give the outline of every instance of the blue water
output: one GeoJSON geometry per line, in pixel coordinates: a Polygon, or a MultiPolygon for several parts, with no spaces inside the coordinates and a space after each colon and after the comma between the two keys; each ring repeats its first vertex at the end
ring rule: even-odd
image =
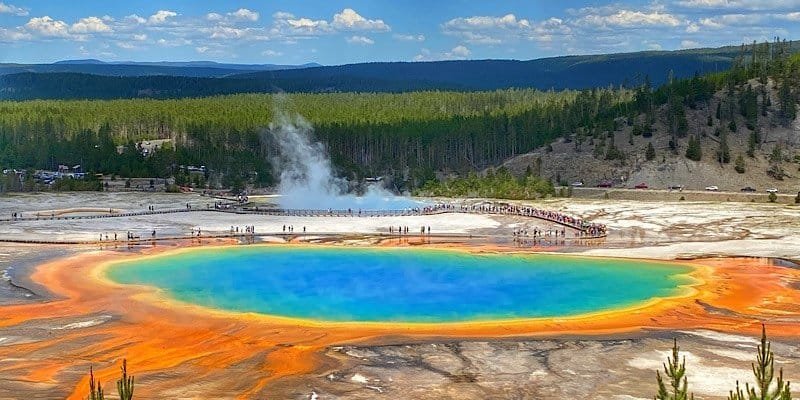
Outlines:
{"type": "Polygon", "coordinates": [[[450,322],[458,321],[567,316],[632,305],[656,297],[678,294],[679,285],[688,283],[688,267],[648,262],[541,255],[468,254],[456,251],[405,249],[325,248],[276,247],[260,246],[194,250],[184,253],[126,262],[110,269],[109,277],[116,282],[156,286],[178,300],[220,309],[328,321],[450,322]]]}

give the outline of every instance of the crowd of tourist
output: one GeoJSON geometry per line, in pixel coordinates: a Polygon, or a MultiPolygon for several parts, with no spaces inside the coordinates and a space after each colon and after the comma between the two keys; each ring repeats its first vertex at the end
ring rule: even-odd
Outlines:
{"type": "MultiPolygon", "coordinates": [[[[499,203],[486,203],[470,205],[464,204],[457,204],[439,203],[434,205],[425,207],[421,209],[421,214],[432,214],[444,212],[483,213],[491,214],[514,215],[537,218],[549,221],[576,229],[579,237],[601,237],[606,235],[607,231],[607,227],[602,224],[593,223],[555,211],[539,209],[528,206],[522,206],[499,203]]],[[[566,235],[562,229],[562,238],[566,235]]],[[[537,232],[540,236],[542,232],[537,232]]]]}

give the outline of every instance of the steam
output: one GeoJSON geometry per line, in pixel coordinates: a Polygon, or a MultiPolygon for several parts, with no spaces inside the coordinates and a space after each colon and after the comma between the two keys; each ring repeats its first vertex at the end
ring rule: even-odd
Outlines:
{"type": "Polygon", "coordinates": [[[280,171],[280,182],[278,187],[280,207],[286,209],[348,209],[359,210],[404,209],[418,206],[418,203],[406,197],[397,196],[377,185],[370,185],[363,196],[357,196],[351,193],[349,182],[345,179],[335,176],[330,159],[322,143],[312,141],[311,135],[313,131],[312,125],[300,115],[289,116],[285,113],[279,113],[275,122],[271,123],[268,133],[278,152],[277,157],[272,157],[274,170],[280,171]]]}

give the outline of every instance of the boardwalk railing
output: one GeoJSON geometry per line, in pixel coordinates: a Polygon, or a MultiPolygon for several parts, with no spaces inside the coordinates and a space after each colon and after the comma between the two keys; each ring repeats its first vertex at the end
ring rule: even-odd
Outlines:
{"type": "Polygon", "coordinates": [[[540,219],[576,230],[582,237],[597,238],[607,236],[607,229],[605,225],[593,223],[558,212],[533,208],[533,207],[498,204],[473,206],[444,204],[439,205],[396,210],[312,209],[289,209],[224,206],[204,208],[186,208],[117,213],[111,212],[107,214],[85,215],[57,215],[53,212],[49,215],[31,212],[12,218],[0,219],[0,222],[35,221],[42,220],[78,220],[129,217],[194,212],[215,212],[245,215],[258,215],[304,217],[364,217],[397,217],[434,215],[450,213],[455,214],[510,215],[540,219]]]}

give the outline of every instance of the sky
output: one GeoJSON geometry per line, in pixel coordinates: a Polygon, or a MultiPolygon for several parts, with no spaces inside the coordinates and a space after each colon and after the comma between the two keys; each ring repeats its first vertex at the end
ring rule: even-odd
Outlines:
{"type": "Polygon", "coordinates": [[[261,0],[219,1],[208,0],[120,1],[96,0],[0,0],[0,62],[45,63],[68,59],[100,59],[106,61],[180,61],[201,60],[255,64],[299,64],[314,62],[326,65],[379,61],[425,61],[455,59],[528,59],[564,55],[712,47],[781,38],[800,39],[800,0],[622,0],[614,2],[567,0],[556,1],[516,0],[261,0]]]}

